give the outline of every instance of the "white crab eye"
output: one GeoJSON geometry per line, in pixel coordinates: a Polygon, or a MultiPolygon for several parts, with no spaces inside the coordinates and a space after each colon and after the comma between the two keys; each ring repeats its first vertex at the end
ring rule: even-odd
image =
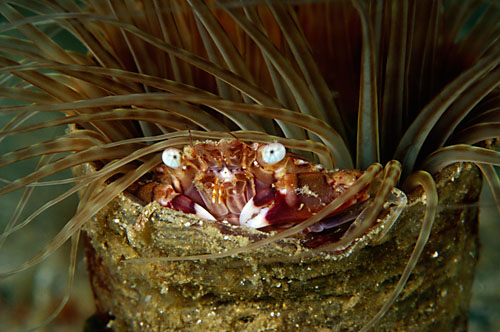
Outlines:
{"type": "Polygon", "coordinates": [[[280,161],[284,158],[286,154],[286,150],[285,146],[279,143],[271,143],[260,148],[260,150],[261,156],[263,161],[268,164],[272,164],[276,163],[280,161]]]}
{"type": "Polygon", "coordinates": [[[165,150],[164,150],[162,154],[162,159],[164,164],[168,166],[168,167],[175,168],[179,167],[181,163],[181,152],[179,149],[173,148],[169,148],[165,150]]]}

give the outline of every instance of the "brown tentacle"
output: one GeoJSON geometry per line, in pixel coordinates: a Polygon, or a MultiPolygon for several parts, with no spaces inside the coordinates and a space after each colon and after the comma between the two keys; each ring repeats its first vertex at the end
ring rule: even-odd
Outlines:
{"type": "Polygon", "coordinates": [[[428,240],[437,211],[438,200],[438,196],[435,182],[429,173],[422,171],[417,171],[410,176],[406,181],[404,186],[407,191],[409,191],[418,186],[422,186],[427,196],[427,204],[423,223],[416,244],[404,270],[395,288],[380,310],[368,323],[364,325],[360,332],[365,332],[372,328],[386,313],[397,298],[403,289],[421,254],[428,240]]]}

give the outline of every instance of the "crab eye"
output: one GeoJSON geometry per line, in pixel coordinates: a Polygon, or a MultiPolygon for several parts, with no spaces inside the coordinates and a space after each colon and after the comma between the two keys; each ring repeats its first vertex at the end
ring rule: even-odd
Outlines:
{"type": "Polygon", "coordinates": [[[271,143],[260,148],[260,150],[261,156],[263,161],[268,164],[272,164],[276,163],[280,161],[284,158],[286,153],[286,149],[282,144],[278,143],[271,143]]]}
{"type": "Polygon", "coordinates": [[[175,168],[179,167],[181,163],[181,152],[179,149],[173,148],[169,148],[165,150],[164,150],[162,154],[162,159],[164,164],[168,166],[168,167],[175,168]]]}

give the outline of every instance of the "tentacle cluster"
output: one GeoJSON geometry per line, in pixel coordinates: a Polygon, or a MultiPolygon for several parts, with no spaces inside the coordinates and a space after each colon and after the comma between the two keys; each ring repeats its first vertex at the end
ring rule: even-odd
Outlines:
{"type": "Polygon", "coordinates": [[[492,188],[499,207],[500,183],[492,165],[500,165],[500,153],[493,149],[498,136],[500,49],[498,38],[500,32],[498,4],[487,1],[400,1],[352,0],[288,3],[271,0],[256,4],[221,0],[188,0],[91,1],[7,0],[0,3],[0,13],[5,19],[0,25],[0,115],[9,117],[0,133],[2,170],[0,196],[24,190],[0,238],[1,245],[41,214],[79,191],[81,200],[75,213],[36,255],[15,267],[1,266],[0,277],[10,276],[41,262],[76,234],[103,207],[160,164],[163,150],[192,144],[192,139],[229,139],[235,137],[246,142],[279,143],[309,160],[318,161],[326,168],[367,170],[347,190],[311,217],[265,240],[222,254],[178,259],[214,258],[238,253],[299,233],[332,213],[371,183],[378,183],[369,206],[354,222],[341,240],[322,249],[335,252],[350,244],[374,222],[387,200],[395,199],[393,190],[399,179],[424,188],[428,197],[428,210],[420,238],[398,286],[377,317],[364,328],[372,327],[398,295],[425,244],[437,203],[435,187],[429,175],[452,163],[466,161],[478,164],[492,188]],[[26,219],[22,213],[39,187],[67,184],[72,187],[42,202],[26,219]],[[70,175],[63,171],[91,163],[95,173],[70,175]],[[30,160],[40,160],[27,172],[10,177],[9,173],[30,160]],[[54,133],[43,139],[43,133],[67,124],[72,131],[54,133]],[[73,42],[71,47],[58,39],[62,34],[73,42]],[[379,162],[387,163],[383,174],[379,162]],[[31,133],[31,141],[20,140],[31,133]]]}

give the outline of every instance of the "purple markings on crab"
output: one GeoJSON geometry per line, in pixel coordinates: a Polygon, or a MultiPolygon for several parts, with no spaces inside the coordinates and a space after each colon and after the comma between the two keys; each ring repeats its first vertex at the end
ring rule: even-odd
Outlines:
{"type": "Polygon", "coordinates": [[[184,213],[189,213],[194,214],[201,218],[211,220],[216,220],[208,211],[198,204],[194,202],[187,197],[182,195],[177,196],[168,203],[167,202],[167,207],[171,208],[175,210],[180,211],[184,213]]]}
{"type": "Polygon", "coordinates": [[[195,203],[185,196],[181,195],[179,195],[167,203],[167,207],[180,211],[184,213],[190,213],[195,214],[196,212],[194,205],[194,204],[195,203]]]}
{"type": "Polygon", "coordinates": [[[263,189],[259,192],[253,197],[253,201],[254,205],[258,207],[262,206],[271,202],[275,199],[276,195],[276,190],[273,188],[266,188],[264,189],[263,189]]]}

